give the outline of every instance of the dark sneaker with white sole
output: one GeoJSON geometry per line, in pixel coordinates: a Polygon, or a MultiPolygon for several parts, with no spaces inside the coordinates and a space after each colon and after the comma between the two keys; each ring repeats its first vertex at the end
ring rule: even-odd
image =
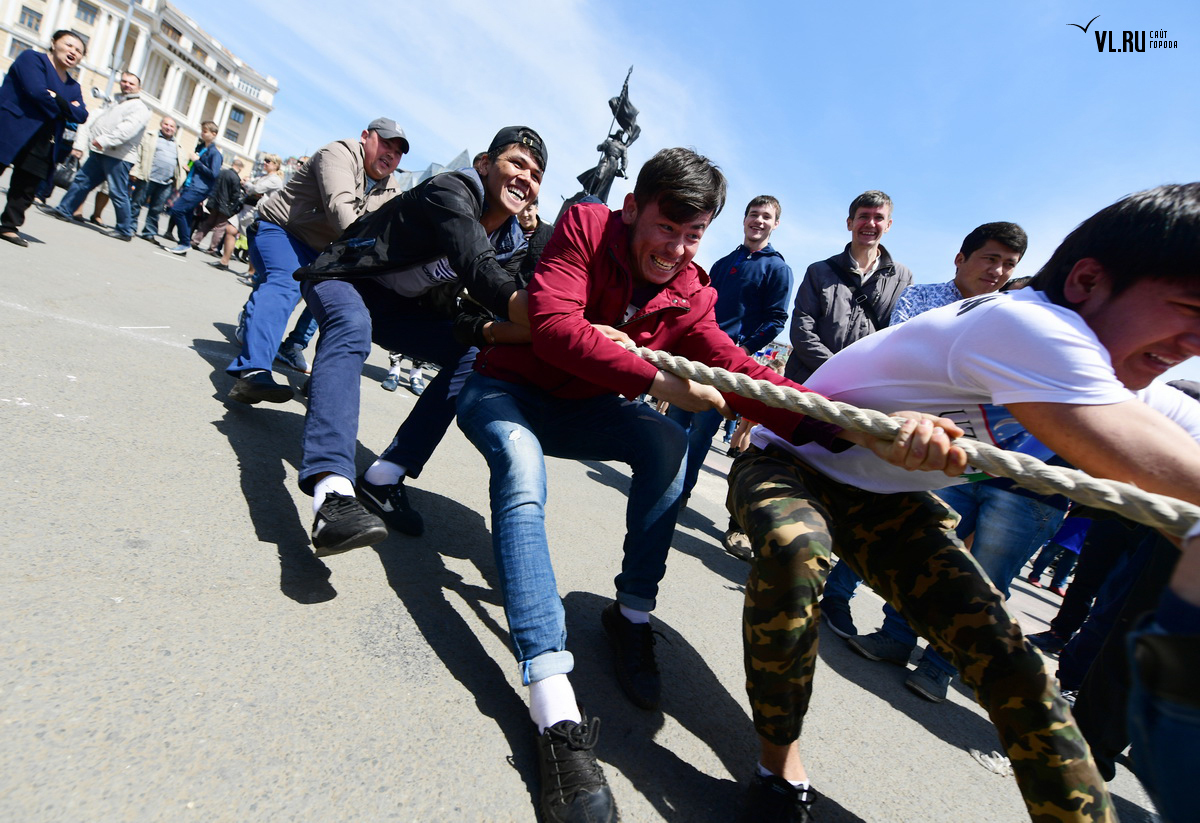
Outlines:
{"type": "Polygon", "coordinates": [[[367,508],[383,519],[391,528],[410,536],[421,536],[424,530],[423,518],[409,503],[405,486],[403,480],[393,485],[377,485],[369,483],[363,475],[356,480],[356,490],[359,498],[367,508]]]}
{"type": "Polygon", "coordinates": [[[651,710],[658,709],[661,697],[661,679],[654,656],[655,637],[651,625],[634,623],[622,615],[618,602],[613,602],[601,613],[602,625],[612,645],[618,682],[629,699],[640,708],[651,710]]]}
{"type": "Polygon", "coordinates": [[[387,526],[376,516],[367,510],[357,498],[332,492],[328,494],[316,514],[312,531],[312,543],[317,557],[323,557],[344,552],[356,548],[370,546],[383,541],[388,535],[387,526]]]}
{"type": "Polygon", "coordinates": [[[821,616],[832,631],[837,635],[845,639],[857,635],[857,631],[852,619],[849,601],[839,597],[825,596],[820,601],[821,616]]]}
{"type": "Polygon", "coordinates": [[[952,675],[922,658],[905,680],[905,686],[918,695],[932,702],[941,703],[946,700],[952,675]]]}
{"type": "Polygon", "coordinates": [[[745,798],[742,815],[740,819],[741,823],[810,823],[813,819],[809,810],[818,797],[817,792],[813,788],[799,789],[786,780],[774,775],[766,776],[756,773],[750,785],[745,798]]]}
{"type": "Polygon", "coordinates": [[[880,630],[868,635],[849,636],[846,641],[849,646],[863,656],[871,660],[894,663],[906,667],[914,647],[899,641],[884,631],[880,630]]]}
{"type": "Polygon", "coordinates": [[[549,727],[538,738],[538,746],[541,787],[540,805],[544,820],[550,823],[616,823],[618,813],[607,781],[594,753],[600,722],[598,718],[585,719],[581,724],[567,719],[549,727]]]}

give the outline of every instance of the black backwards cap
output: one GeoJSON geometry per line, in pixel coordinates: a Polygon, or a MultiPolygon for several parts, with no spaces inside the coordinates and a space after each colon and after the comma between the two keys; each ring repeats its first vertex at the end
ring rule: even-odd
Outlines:
{"type": "Polygon", "coordinates": [[[539,163],[544,173],[546,168],[548,156],[544,142],[537,132],[527,126],[510,126],[501,129],[494,137],[488,149],[489,154],[510,144],[516,144],[528,147],[539,163]]]}

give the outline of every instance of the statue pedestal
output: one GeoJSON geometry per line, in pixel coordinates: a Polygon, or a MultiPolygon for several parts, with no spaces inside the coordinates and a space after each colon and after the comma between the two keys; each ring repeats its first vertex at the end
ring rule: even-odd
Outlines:
{"type": "Polygon", "coordinates": [[[586,192],[580,191],[571,197],[565,200],[554,221],[556,225],[565,212],[572,206],[582,202],[595,203],[604,203],[599,198],[586,192]]]}

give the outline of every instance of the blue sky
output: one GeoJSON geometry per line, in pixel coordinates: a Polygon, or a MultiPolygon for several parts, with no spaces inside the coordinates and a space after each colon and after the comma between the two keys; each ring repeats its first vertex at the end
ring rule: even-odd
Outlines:
{"type": "MultiPolygon", "coordinates": [[[[901,2],[888,4],[649,2],[563,0],[499,4],[461,0],[426,3],[361,0],[338,9],[318,0],[219,0],[180,7],[246,62],[279,80],[280,89],[261,144],[264,150],[297,155],[355,133],[380,113],[394,117],[405,127],[413,149],[401,165],[412,170],[484,148],[498,127],[522,122],[540,131],[551,154],[541,196],[544,212],[552,219],[562,198],[578,190],[575,176],[592,166],[611,119],[606,105],[632,64],[631,98],[641,111],[642,136],[630,149],[631,172],[662,146],[689,145],[721,164],[730,181],[730,205],[707,234],[697,261],[707,266],[741,241],[741,208],[754,195],[771,192],[783,202],[783,222],[773,241],[800,277],[809,262],[827,257],[846,243],[845,209],[863,189],[881,188],[895,200],[894,226],[884,245],[924,283],[950,279],[957,247],[968,230],[985,221],[1012,220],[1025,226],[1032,243],[1018,273],[1033,274],[1073,225],[1126,193],[1162,183],[1197,180],[1197,79],[1200,75],[1200,3],[1025,0],[1002,3],[901,2]],[[1179,48],[1117,54],[1097,51],[1095,31],[1123,32],[1164,30],[1179,48]]],[[[617,179],[609,203],[615,206],[631,185],[617,179]]]]}

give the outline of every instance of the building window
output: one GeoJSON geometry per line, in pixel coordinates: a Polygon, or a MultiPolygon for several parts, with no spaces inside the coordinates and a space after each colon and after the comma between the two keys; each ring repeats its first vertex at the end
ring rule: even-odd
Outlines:
{"type": "Polygon", "coordinates": [[[14,37],[11,41],[8,53],[9,58],[15,58],[25,51],[32,49],[33,45],[22,41],[14,37]]]}
{"type": "Polygon", "coordinates": [[[88,3],[83,0],[79,0],[77,7],[76,18],[90,25],[95,25],[99,10],[97,6],[88,3]]]}
{"type": "Polygon", "coordinates": [[[189,112],[192,98],[196,88],[197,82],[195,78],[191,76],[186,75],[182,78],[174,106],[175,109],[186,116],[189,112]]]}
{"type": "Polygon", "coordinates": [[[247,95],[256,99],[260,97],[262,89],[251,84],[244,80],[239,79],[238,84],[238,88],[247,95]]]}
{"type": "Polygon", "coordinates": [[[169,39],[178,42],[181,38],[181,31],[177,29],[165,21],[162,21],[160,27],[161,33],[169,39]]]}
{"type": "Polygon", "coordinates": [[[230,70],[223,65],[218,63],[216,67],[216,71],[218,75],[223,78],[227,78],[230,72],[230,70]]]}
{"type": "Polygon", "coordinates": [[[224,133],[225,139],[235,143],[241,142],[240,141],[238,132],[230,128],[227,128],[224,133]]]}
{"type": "Polygon", "coordinates": [[[245,122],[246,112],[243,111],[235,107],[230,109],[229,120],[235,123],[241,124],[245,122]]]}
{"type": "Polygon", "coordinates": [[[192,49],[192,54],[202,62],[206,60],[208,56],[208,53],[197,45],[193,44],[192,49]]]}
{"type": "Polygon", "coordinates": [[[43,18],[42,14],[22,5],[19,20],[19,24],[35,32],[40,31],[40,26],[43,18]]]}

